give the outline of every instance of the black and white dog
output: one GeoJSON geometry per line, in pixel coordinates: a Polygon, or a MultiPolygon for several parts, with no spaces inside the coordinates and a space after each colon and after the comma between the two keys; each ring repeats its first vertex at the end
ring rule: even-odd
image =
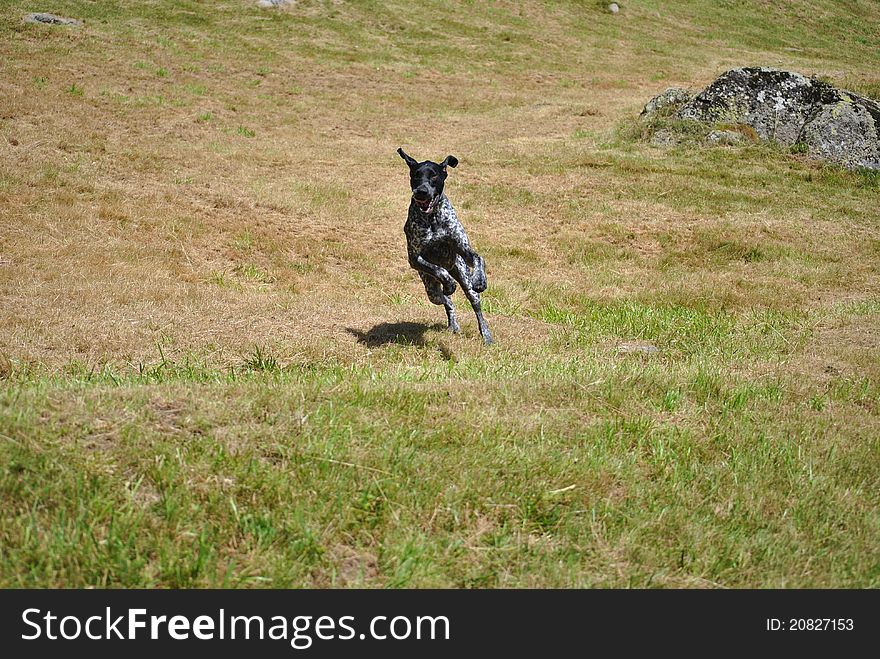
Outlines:
{"type": "Polygon", "coordinates": [[[466,234],[449,200],[443,192],[448,167],[456,167],[459,161],[453,156],[447,156],[440,164],[430,161],[418,162],[399,148],[398,153],[409,166],[412,197],[404,230],[407,240],[409,263],[420,275],[430,301],[445,308],[448,320],[448,328],[457,334],[460,329],[450,297],[456,290],[456,282],[460,285],[476,315],[481,335],[486,344],[494,342],[481,310],[480,294],[487,286],[484,259],[471,248],[466,234]]]}

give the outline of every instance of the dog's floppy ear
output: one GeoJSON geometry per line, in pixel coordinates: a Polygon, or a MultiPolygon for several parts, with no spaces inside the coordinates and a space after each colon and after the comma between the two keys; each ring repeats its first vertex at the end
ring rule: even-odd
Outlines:
{"type": "Polygon", "coordinates": [[[402,148],[398,148],[397,152],[404,160],[410,168],[414,167],[418,164],[417,161],[404,152],[402,148]]]}
{"type": "Polygon", "coordinates": [[[444,169],[447,165],[454,168],[458,165],[458,160],[455,156],[449,155],[440,163],[444,169]]]}

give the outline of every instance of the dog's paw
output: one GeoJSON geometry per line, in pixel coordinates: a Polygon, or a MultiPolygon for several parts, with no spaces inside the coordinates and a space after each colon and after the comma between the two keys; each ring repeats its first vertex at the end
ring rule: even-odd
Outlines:
{"type": "Polygon", "coordinates": [[[446,296],[450,296],[454,294],[457,288],[455,281],[450,278],[448,281],[444,282],[443,287],[443,294],[446,296]]]}

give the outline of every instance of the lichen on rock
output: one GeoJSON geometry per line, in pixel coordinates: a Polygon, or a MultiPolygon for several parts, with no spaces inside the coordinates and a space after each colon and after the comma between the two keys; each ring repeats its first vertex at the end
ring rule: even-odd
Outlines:
{"type": "Polygon", "coordinates": [[[816,104],[832,96],[834,88],[829,84],[809,78],[797,73],[767,68],[741,68],[726,72],[693,99],[680,108],[678,117],[697,121],[743,123],[750,125],[762,139],[775,141],[792,146],[798,140],[802,127],[812,115],[816,104]]]}
{"type": "Polygon", "coordinates": [[[651,99],[644,107],[640,116],[649,116],[655,113],[670,108],[675,108],[687,102],[691,99],[691,95],[687,90],[679,88],[668,88],[662,93],[651,99]]]}
{"type": "Polygon", "coordinates": [[[671,89],[651,100],[642,112],[642,116],[655,114],[664,108],[675,107],[674,119],[697,122],[714,126],[719,130],[710,132],[708,141],[714,143],[730,143],[736,139],[722,134],[724,124],[750,127],[758,138],[801,148],[811,156],[828,160],[849,168],[880,169],[880,105],[871,99],[837,88],[826,82],[793,72],[763,67],[747,67],[727,71],[693,98],[670,94],[671,89]]]}
{"type": "Polygon", "coordinates": [[[849,168],[864,168],[880,170],[880,112],[872,113],[868,99],[850,97],[833,104],[824,105],[809,122],[804,125],[800,140],[806,146],[808,154],[812,157],[833,161],[849,168]]]}

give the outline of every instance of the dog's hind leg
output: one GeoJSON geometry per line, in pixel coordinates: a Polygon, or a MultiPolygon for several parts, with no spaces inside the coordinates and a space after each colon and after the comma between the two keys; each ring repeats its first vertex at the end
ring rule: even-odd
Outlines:
{"type": "Polygon", "coordinates": [[[466,236],[462,233],[458,238],[459,242],[456,246],[456,251],[459,258],[463,259],[468,267],[468,271],[463,271],[467,276],[466,280],[469,284],[463,286],[472,289],[479,294],[487,289],[487,282],[484,259],[475,251],[470,246],[466,236]]]}
{"type": "Polygon", "coordinates": [[[473,290],[470,285],[470,281],[472,277],[471,273],[461,257],[456,260],[456,265],[450,272],[460,285],[462,290],[470,303],[476,316],[480,332],[483,339],[486,344],[492,344],[494,341],[481,309],[481,301],[480,292],[473,290]]]}
{"type": "Polygon", "coordinates": [[[471,304],[477,319],[481,335],[486,344],[492,344],[494,340],[491,334],[486,321],[482,313],[481,308],[480,293],[464,286],[461,287],[463,291],[471,304]]]}
{"type": "Polygon", "coordinates": [[[456,316],[454,306],[449,296],[444,294],[442,285],[438,280],[431,276],[420,272],[419,274],[424,284],[428,298],[433,304],[441,305],[445,308],[448,324],[448,329],[454,333],[458,333],[461,331],[456,316]]]}
{"type": "Polygon", "coordinates": [[[472,288],[476,293],[480,293],[486,290],[487,286],[487,281],[485,269],[485,263],[482,257],[477,253],[473,251],[473,260],[471,280],[472,288]]]}

